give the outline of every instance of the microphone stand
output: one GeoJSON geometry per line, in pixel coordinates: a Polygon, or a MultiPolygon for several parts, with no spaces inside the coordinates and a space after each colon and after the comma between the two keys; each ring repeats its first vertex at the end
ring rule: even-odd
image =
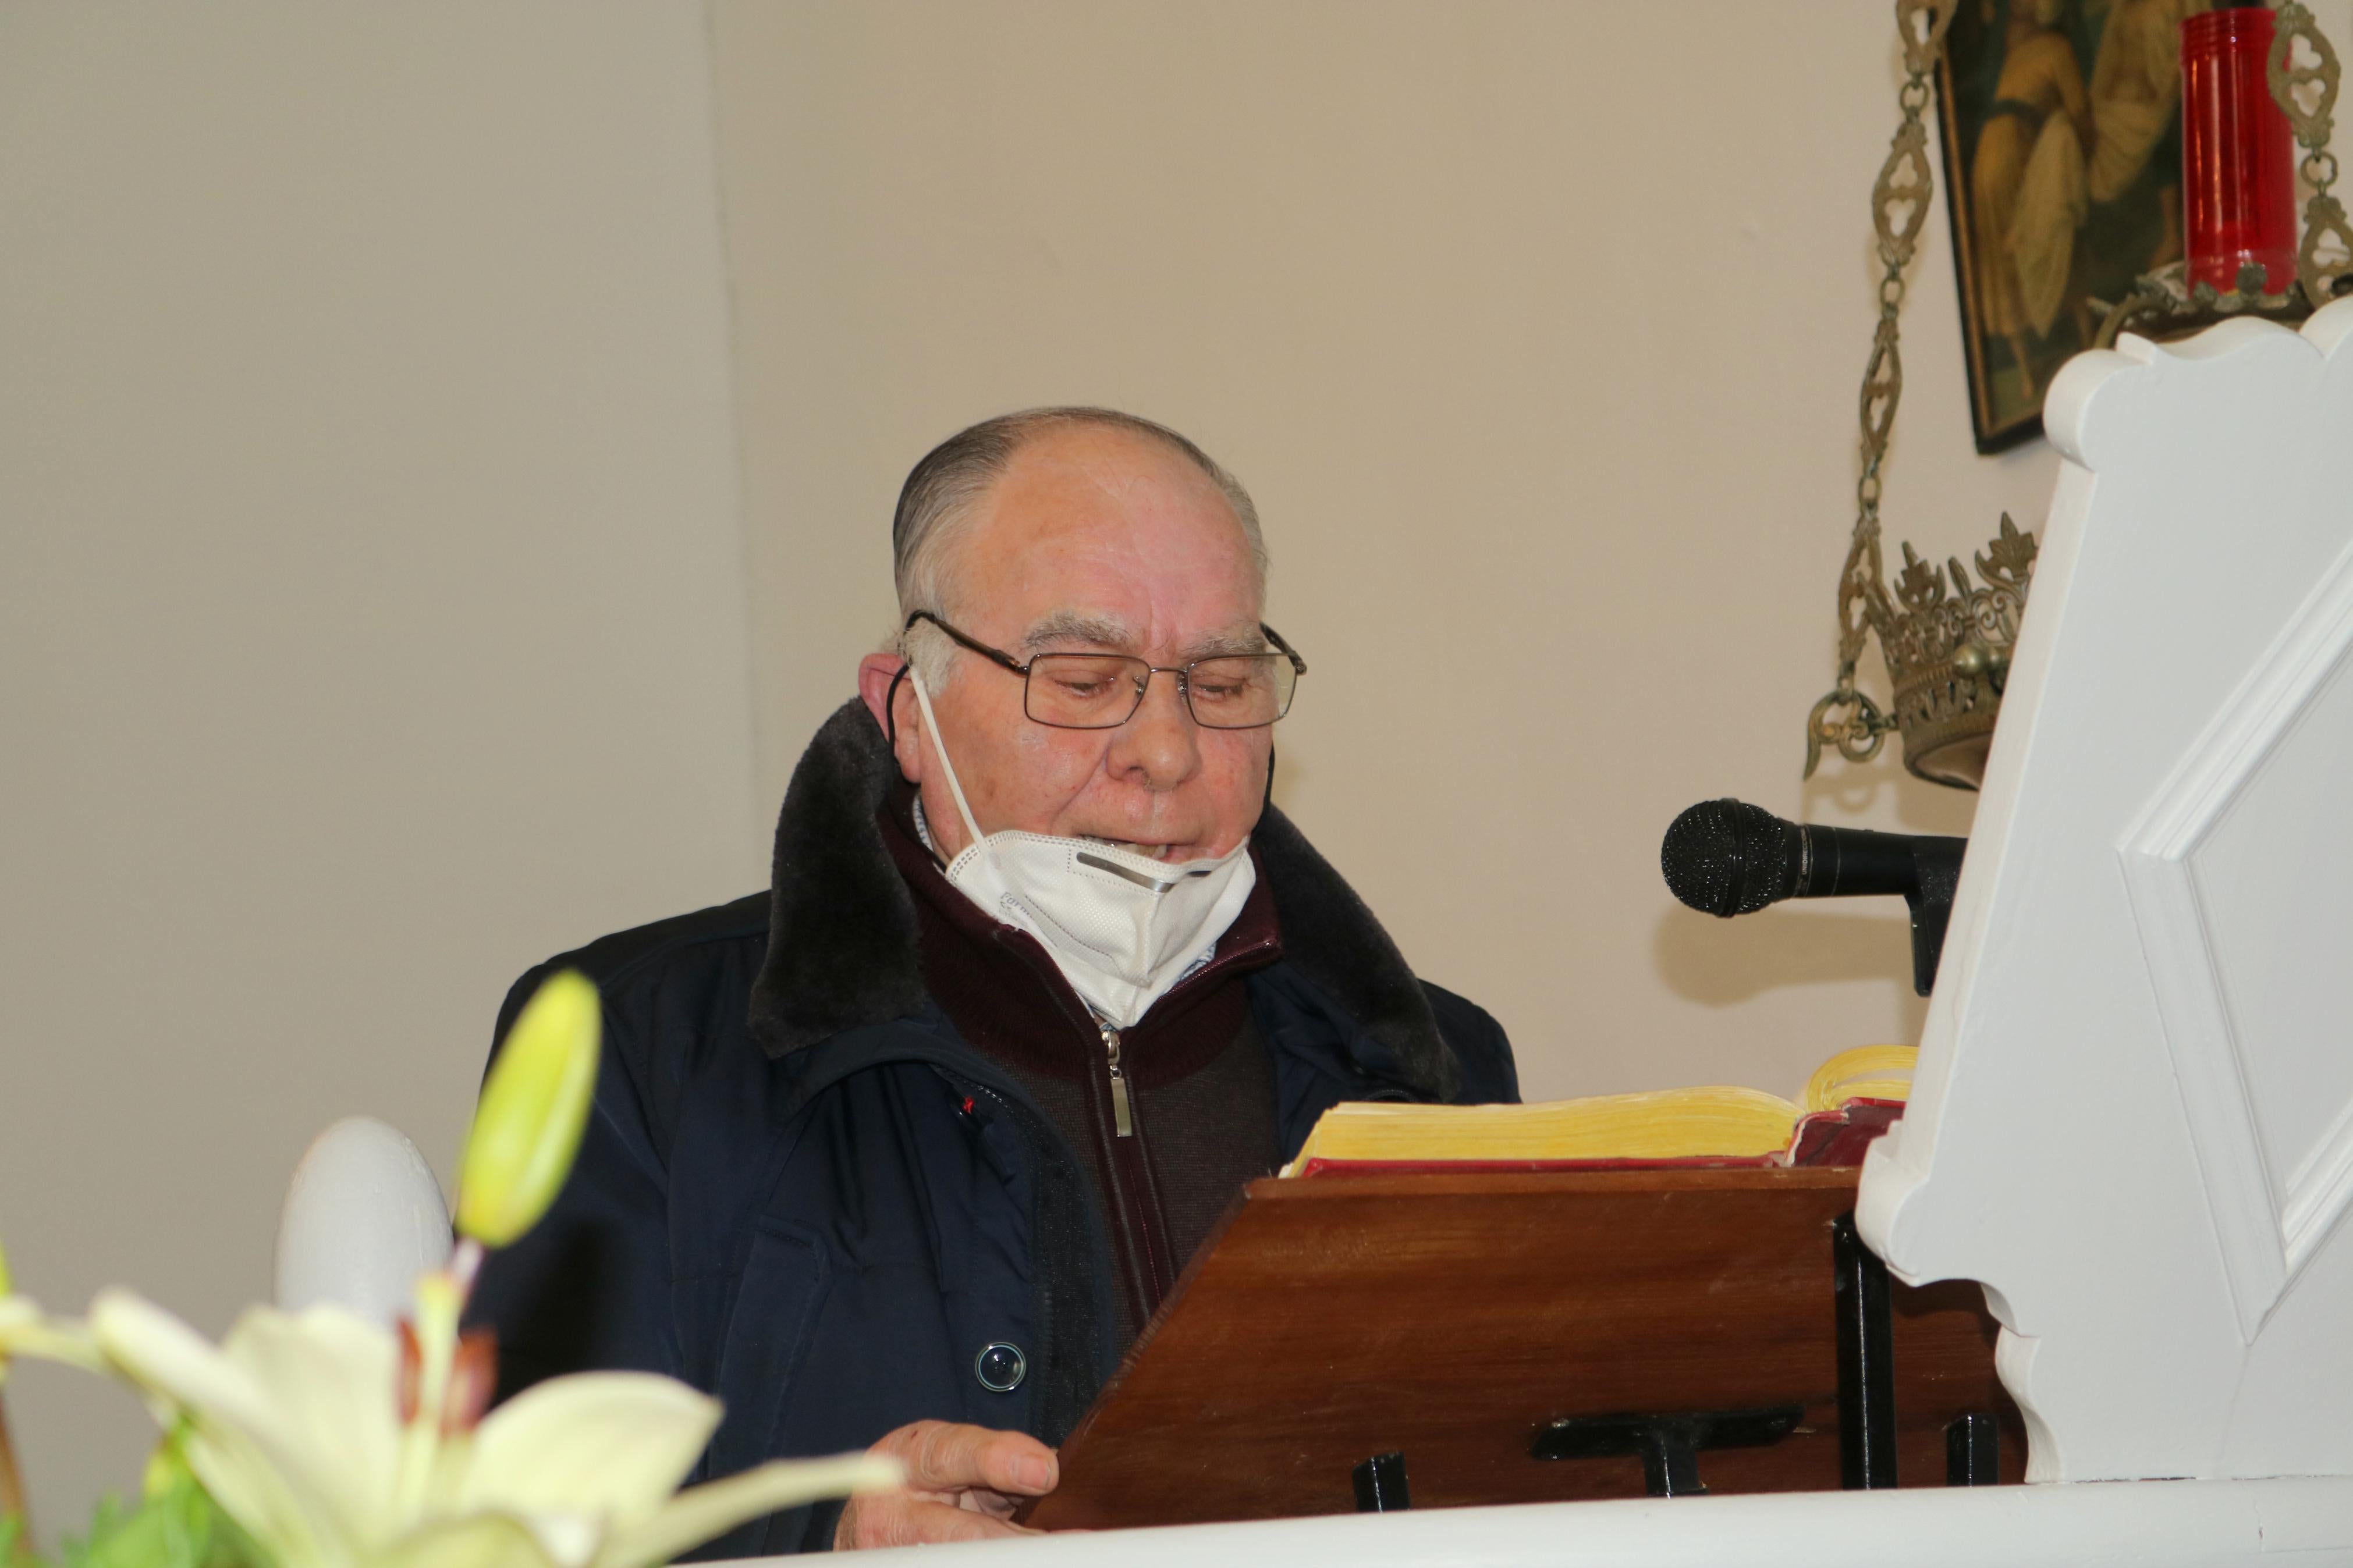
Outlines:
{"type": "Polygon", "coordinates": [[[1967,840],[1959,837],[1920,837],[1914,840],[1913,852],[1917,877],[1917,891],[1905,894],[1910,913],[1915,994],[1928,996],[1935,983],[1967,840]]]}

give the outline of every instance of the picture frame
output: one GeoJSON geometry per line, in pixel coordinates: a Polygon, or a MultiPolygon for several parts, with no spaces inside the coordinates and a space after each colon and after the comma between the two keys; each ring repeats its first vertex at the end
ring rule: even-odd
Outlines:
{"type": "Polygon", "coordinates": [[[2137,278],[2182,256],[2179,37],[2182,16],[2209,8],[2203,0],[1951,0],[1957,7],[1937,69],[1939,123],[1976,448],[1989,455],[2040,435],[2042,398],[2060,363],[2091,345],[2108,308],[2129,294],[2137,278]]]}

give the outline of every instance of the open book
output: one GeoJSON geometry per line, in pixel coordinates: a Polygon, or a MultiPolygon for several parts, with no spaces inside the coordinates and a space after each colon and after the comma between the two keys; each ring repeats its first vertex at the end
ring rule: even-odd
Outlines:
{"type": "Polygon", "coordinates": [[[1446,1106],[1382,1102],[1344,1102],[1324,1112],[1283,1176],[1374,1172],[1630,1168],[1669,1165],[1854,1165],[1870,1141],[1899,1117],[1909,1094],[1915,1048],[1875,1045],[1844,1051],[1820,1065],[1794,1101],[1759,1090],[1728,1086],[1705,1086],[1520,1105],[1446,1106]]]}

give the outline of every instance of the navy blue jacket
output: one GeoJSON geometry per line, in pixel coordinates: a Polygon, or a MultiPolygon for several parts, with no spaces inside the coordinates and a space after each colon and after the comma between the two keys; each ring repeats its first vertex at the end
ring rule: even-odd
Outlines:
{"type": "MultiPolygon", "coordinates": [[[[547,1375],[597,1366],[659,1370],[717,1395],[726,1413],[694,1479],[723,1476],[769,1458],[860,1449],[904,1423],[930,1417],[1025,1430],[1059,1443],[1115,1365],[1117,1321],[1108,1248],[1072,1150],[1008,1074],[964,1042],[922,984],[913,900],[882,844],[877,817],[896,771],[870,716],[854,702],[828,721],[795,773],[780,818],[772,891],[602,940],[523,975],[502,1010],[497,1035],[548,973],[574,966],[604,994],[604,1055],[591,1121],[575,1169],[546,1220],[486,1265],[469,1318],[499,1331],[502,1395],[547,1375]],[[1008,1393],[983,1387],[974,1363],[986,1345],[1018,1346],[1030,1370],[1008,1393]]],[[[1509,1100],[1518,1097],[1509,1046],[1495,1021],[1470,1002],[1415,980],[1368,910],[1271,805],[1252,837],[1283,934],[1284,958],[1244,978],[1255,1023],[1271,1050],[1286,1159],[1325,1109],[1342,1100],[1509,1100]]],[[[828,1545],[838,1504],[755,1521],[703,1549],[705,1557],[774,1553],[828,1545]]]]}

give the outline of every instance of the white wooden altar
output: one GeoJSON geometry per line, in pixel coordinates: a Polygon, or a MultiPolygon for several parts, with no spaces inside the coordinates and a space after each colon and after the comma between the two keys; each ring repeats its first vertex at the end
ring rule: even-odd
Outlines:
{"type": "Polygon", "coordinates": [[[1864,1237],[1905,1279],[1978,1279],[2004,1329],[1998,1364],[2031,1423],[2030,1486],[1541,1505],[1114,1532],[969,1546],[959,1560],[1050,1563],[2148,1563],[2353,1562],[2353,1242],[2340,1224],[2353,1193],[2353,300],[2317,313],[2300,332],[2242,321],[2162,348],[2138,340],[2073,361],[2051,390],[2045,422],[2065,458],[1973,829],[1907,1118],[1868,1160],[1858,1214],[1864,1237]]]}

